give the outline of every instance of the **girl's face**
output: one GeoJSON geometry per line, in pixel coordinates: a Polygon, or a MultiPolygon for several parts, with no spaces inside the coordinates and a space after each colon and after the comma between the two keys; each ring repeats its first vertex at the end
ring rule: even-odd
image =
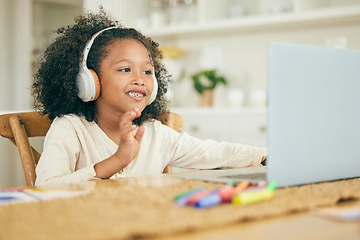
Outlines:
{"type": "Polygon", "coordinates": [[[140,42],[134,39],[121,39],[106,47],[107,55],[103,60],[100,66],[99,81],[100,79],[100,95],[96,102],[97,112],[103,112],[103,110],[114,113],[124,113],[137,107],[141,111],[146,107],[154,87],[152,75],[153,69],[146,47],[140,42]]]}

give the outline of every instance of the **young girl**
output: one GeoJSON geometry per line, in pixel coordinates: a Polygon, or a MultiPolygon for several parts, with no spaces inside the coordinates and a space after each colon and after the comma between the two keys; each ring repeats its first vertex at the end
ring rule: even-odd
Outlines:
{"type": "Polygon", "coordinates": [[[34,105],[53,121],[45,139],[43,152],[36,169],[36,185],[64,182],[76,182],[94,179],[111,178],[155,174],[160,174],[167,165],[184,168],[206,169],[222,167],[244,167],[261,165],[266,149],[243,145],[219,142],[211,140],[202,141],[183,133],[179,133],[162,124],[156,119],[167,111],[165,95],[168,78],[168,74],[161,62],[162,55],[157,44],[134,29],[121,27],[118,22],[110,19],[102,9],[97,15],[89,13],[75,18],[74,26],[57,29],[58,36],[45,52],[33,84],[33,92],[36,101],[34,105]]]}

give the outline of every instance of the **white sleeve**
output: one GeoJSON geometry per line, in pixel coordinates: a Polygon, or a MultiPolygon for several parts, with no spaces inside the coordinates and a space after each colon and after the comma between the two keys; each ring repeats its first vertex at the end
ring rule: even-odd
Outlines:
{"type": "Polygon", "coordinates": [[[65,119],[61,119],[61,121],[54,121],[49,130],[45,138],[43,152],[36,168],[36,174],[37,176],[35,185],[72,182],[81,182],[94,179],[96,174],[94,168],[94,164],[89,165],[76,171],[76,165],[80,150],[80,144],[75,130],[70,122],[65,119]]]}
{"type": "Polygon", "coordinates": [[[224,167],[241,167],[260,166],[262,158],[267,153],[267,149],[253,146],[234,143],[220,142],[212,140],[201,140],[191,136],[185,132],[178,135],[174,148],[173,146],[172,159],[170,165],[183,168],[210,169],[224,167]]]}

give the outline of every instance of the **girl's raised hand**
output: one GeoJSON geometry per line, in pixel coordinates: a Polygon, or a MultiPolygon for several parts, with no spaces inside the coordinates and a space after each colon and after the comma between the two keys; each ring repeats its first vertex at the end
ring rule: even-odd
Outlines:
{"type": "Polygon", "coordinates": [[[120,162],[125,166],[126,166],[135,158],[138,153],[141,140],[145,130],[144,126],[139,126],[138,130],[134,135],[134,130],[136,130],[136,125],[133,125],[133,120],[141,116],[141,113],[139,109],[135,108],[135,109],[127,112],[123,115],[121,119],[119,124],[120,128],[120,137],[119,148],[115,154],[120,162]]]}
{"type": "Polygon", "coordinates": [[[137,155],[139,151],[140,143],[145,130],[144,126],[140,126],[134,135],[134,130],[136,130],[136,126],[132,123],[135,118],[140,117],[141,113],[138,108],[130,111],[125,113],[122,117],[119,123],[120,131],[120,139],[119,146],[115,154],[104,160],[95,164],[94,169],[96,173],[96,177],[101,178],[109,178],[114,174],[127,166],[137,155]]]}

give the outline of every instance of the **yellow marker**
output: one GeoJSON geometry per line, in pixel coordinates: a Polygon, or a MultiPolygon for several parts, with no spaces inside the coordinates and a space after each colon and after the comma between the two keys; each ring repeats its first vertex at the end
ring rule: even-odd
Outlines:
{"type": "Polygon", "coordinates": [[[263,201],[271,199],[273,197],[274,193],[273,191],[266,188],[256,191],[247,191],[236,194],[232,199],[232,203],[238,205],[246,205],[263,201]]]}

